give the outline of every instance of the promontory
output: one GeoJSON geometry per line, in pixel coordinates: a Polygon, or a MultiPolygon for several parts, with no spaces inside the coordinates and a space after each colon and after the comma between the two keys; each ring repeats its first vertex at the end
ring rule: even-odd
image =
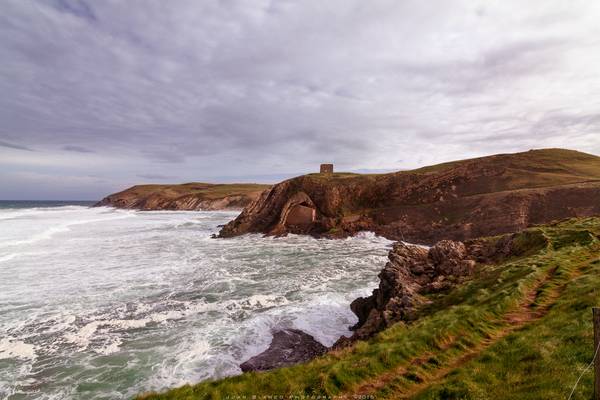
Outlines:
{"type": "Polygon", "coordinates": [[[257,199],[264,190],[268,189],[270,185],[256,184],[222,184],[200,183],[195,182],[182,184],[165,185],[159,184],[137,185],[117,193],[108,195],[94,206],[109,206],[120,208],[146,210],[229,210],[241,209],[257,199]]]}

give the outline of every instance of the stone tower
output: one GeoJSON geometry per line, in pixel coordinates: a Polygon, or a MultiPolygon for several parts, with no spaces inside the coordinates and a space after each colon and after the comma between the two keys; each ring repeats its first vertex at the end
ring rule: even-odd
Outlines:
{"type": "Polygon", "coordinates": [[[333,164],[321,164],[320,167],[320,173],[329,173],[329,174],[333,173],[333,164]]]}

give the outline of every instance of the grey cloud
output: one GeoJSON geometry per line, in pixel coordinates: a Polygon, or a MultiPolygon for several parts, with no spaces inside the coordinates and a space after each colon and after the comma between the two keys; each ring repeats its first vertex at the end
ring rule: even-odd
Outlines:
{"type": "Polygon", "coordinates": [[[504,81],[522,79],[528,76],[535,76],[559,67],[555,58],[557,53],[569,45],[568,40],[546,39],[533,40],[529,39],[510,43],[504,43],[482,53],[478,58],[471,60],[449,60],[442,62],[425,62],[401,64],[397,66],[397,70],[405,79],[404,87],[417,91],[422,91],[428,93],[436,92],[454,96],[471,95],[482,92],[492,86],[504,81]]]}
{"type": "Polygon", "coordinates": [[[95,2],[83,0],[6,0],[0,16],[0,91],[1,146],[33,150],[46,156],[45,163],[67,163],[58,152],[65,151],[84,153],[103,168],[102,176],[129,184],[141,177],[130,171],[168,171],[168,175],[193,180],[214,176],[264,176],[313,170],[321,160],[333,160],[341,169],[394,169],[464,157],[526,149],[549,138],[554,146],[575,147],[588,152],[600,152],[600,134],[596,115],[600,96],[593,89],[600,79],[600,44],[592,39],[600,36],[600,8],[592,2],[575,2],[567,8],[560,2],[544,2],[542,6],[511,1],[485,4],[466,0],[436,3],[383,0],[366,3],[358,0],[306,1],[193,1],[95,2]]]}
{"type": "Polygon", "coordinates": [[[35,151],[30,148],[25,146],[24,146],[0,140],[0,146],[3,147],[20,150],[29,151],[35,151]]]}
{"type": "Polygon", "coordinates": [[[576,129],[577,131],[572,134],[580,134],[582,135],[591,132],[600,133],[600,113],[596,113],[574,114],[560,110],[556,110],[547,113],[531,127],[531,134],[564,134],[566,129],[576,129]]]}
{"type": "Polygon", "coordinates": [[[137,174],[138,177],[151,180],[165,180],[174,179],[175,177],[167,175],[157,174],[137,174]]]}
{"type": "Polygon", "coordinates": [[[52,0],[48,3],[54,7],[58,10],[62,12],[68,13],[80,18],[83,18],[90,21],[96,21],[97,18],[93,11],[91,5],[82,0],[52,0]]]}
{"type": "Polygon", "coordinates": [[[87,148],[85,147],[73,145],[66,145],[61,148],[66,151],[67,151],[83,153],[95,153],[95,151],[87,148]]]}
{"type": "Polygon", "coordinates": [[[156,150],[144,150],[141,152],[145,157],[149,158],[154,161],[158,162],[167,163],[183,163],[185,159],[184,153],[176,149],[160,149],[156,150]]]}

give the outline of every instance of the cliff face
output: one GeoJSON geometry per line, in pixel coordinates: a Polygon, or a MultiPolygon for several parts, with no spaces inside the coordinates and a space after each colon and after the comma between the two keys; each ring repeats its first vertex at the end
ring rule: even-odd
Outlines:
{"type": "Polygon", "coordinates": [[[451,288],[465,277],[471,275],[475,266],[475,261],[468,251],[464,243],[445,240],[439,242],[430,249],[401,242],[396,243],[388,255],[389,261],[379,275],[380,283],[371,296],[358,298],[351,303],[350,307],[360,320],[351,328],[355,331],[351,338],[341,338],[336,346],[344,345],[358,339],[366,339],[399,321],[410,321],[414,319],[416,310],[427,302],[425,294],[436,292],[451,288]]]}
{"type": "Polygon", "coordinates": [[[364,340],[400,321],[411,322],[417,318],[419,309],[430,302],[427,295],[448,291],[465,280],[471,279],[477,267],[489,263],[497,264],[511,258],[537,253],[552,246],[542,230],[534,228],[523,232],[488,238],[475,239],[464,242],[447,240],[440,241],[430,248],[399,242],[395,243],[388,255],[388,262],[378,276],[380,280],[379,286],[370,296],[357,298],[349,306],[359,319],[357,324],[351,328],[354,332],[350,338],[342,337],[333,347],[343,347],[359,339],[364,340]]]}
{"type": "Polygon", "coordinates": [[[486,157],[443,164],[411,171],[377,175],[337,174],[314,174],[297,177],[278,184],[264,192],[220,232],[221,238],[252,232],[271,234],[302,233],[332,237],[343,237],[364,230],[370,230],[391,239],[430,244],[442,239],[465,240],[471,238],[519,231],[527,227],[569,217],[600,215],[600,157],[567,150],[550,149],[486,157]]]}
{"type": "Polygon", "coordinates": [[[147,210],[214,210],[241,209],[257,199],[263,190],[268,189],[269,185],[249,184],[221,184],[190,183],[178,185],[142,185],[134,186],[121,192],[109,195],[94,206],[110,206],[120,208],[147,210]]]}

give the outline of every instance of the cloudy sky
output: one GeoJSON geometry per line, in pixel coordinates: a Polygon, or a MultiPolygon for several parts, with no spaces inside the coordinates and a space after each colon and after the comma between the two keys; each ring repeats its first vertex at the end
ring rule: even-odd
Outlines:
{"type": "Polygon", "coordinates": [[[600,155],[600,1],[544,1],[262,0],[96,0],[3,0],[0,12],[0,199],[95,199],[135,183],[202,181],[272,181],[291,175],[314,171],[321,162],[334,162],[338,170],[396,170],[467,157],[545,147],[566,147],[600,155]]]}

